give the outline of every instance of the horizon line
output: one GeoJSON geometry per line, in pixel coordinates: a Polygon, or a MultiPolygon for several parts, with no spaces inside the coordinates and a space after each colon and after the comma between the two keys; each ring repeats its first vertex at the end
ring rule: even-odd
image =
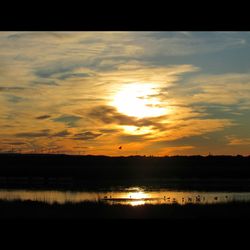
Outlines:
{"type": "Polygon", "coordinates": [[[222,157],[220,156],[229,157],[250,157],[250,153],[249,155],[233,154],[235,155],[229,154],[212,154],[210,153],[206,155],[197,154],[189,155],[166,155],[162,156],[154,155],[138,155],[140,154],[132,155],[116,155],[118,156],[107,155],[97,154],[99,155],[87,154],[78,154],[58,153],[38,153],[32,152],[28,153],[14,152],[0,152],[0,155],[30,155],[53,156],[67,156],[78,157],[82,156],[82,157],[86,156],[91,157],[108,157],[113,158],[122,157],[126,158],[131,157],[155,157],[159,158],[170,157],[198,157],[196,156],[203,157],[222,157]]]}

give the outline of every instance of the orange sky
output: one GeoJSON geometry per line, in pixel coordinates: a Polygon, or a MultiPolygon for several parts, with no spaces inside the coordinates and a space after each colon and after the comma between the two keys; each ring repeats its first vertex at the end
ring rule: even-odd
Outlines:
{"type": "Polygon", "coordinates": [[[25,152],[118,155],[165,155],[220,154],[249,154],[250,138],[249,128],[250,124],[250,65],[249,61],[250,51],[248,43],[250,32],[71,32],[0,32],[0,147],[1,152],[25,152]]]}

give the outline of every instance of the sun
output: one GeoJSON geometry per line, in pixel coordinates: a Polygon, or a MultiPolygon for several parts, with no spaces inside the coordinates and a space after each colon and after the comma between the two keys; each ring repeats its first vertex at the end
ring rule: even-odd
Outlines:
{"type": "Polygon", "coordinates": [[[157,96],[158,92],[154,84],[146,83],[133,83],[131,84],[127,84],[120,89],[115,95],[111,104],[116,107],[119,112],[125,115],[135,117],[137,118],[156,117],[166,114],[166,108],[162,107],[160,100],[157,96]]]}

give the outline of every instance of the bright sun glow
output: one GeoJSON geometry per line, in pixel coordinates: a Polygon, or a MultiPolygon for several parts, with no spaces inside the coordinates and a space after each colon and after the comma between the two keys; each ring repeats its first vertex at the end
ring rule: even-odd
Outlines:
{"type": "Polygon", "coordinates": [[[156,89],[154,84],[143,83],[139,84],[140,83],[130,84],[126,85],[115,95],[113,100],[112,105],[116,107],[119,112],[129,116],[138,117],[136,118],[155,117],[160,116],[166,114],[166,108],[160,107],[160,101],[157,97],[158,92],[156,89]]]}
{"type": "Polygon", "coordinates": [[[145,193],[141,191],[140,192],[136,192],[128,193],[128,198],[135,199],[136,200],[140,199],[144,199],[148,198],[148,195],[145,193]]]}
{"type": "Polygon", "coordinates": [[[124,126],[120,126],[125,130],[123,131],[130,134],[139,135],[143,135],[149,133],[153,132],[152,131],[152,127],[151,129],[152,126],[144,127],[131,126],[127,126],[123,125],[124,126]]]}

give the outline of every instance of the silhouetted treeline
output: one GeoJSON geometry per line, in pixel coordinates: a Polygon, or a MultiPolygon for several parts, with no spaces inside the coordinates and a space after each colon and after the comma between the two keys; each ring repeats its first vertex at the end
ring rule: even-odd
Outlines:
{"type": "Polygon", "coordinates": [[[147,157],[141,156],[119,157],[97,156],[72,156],[68,155],[22,154],[0,154],[0,177],[20,177],[27,178],[32,177],[55,178],[62,177],[92,181],[104,180],[146,179],[178,178],[183,179],[209,179],[213,178],[232,179],[243,179],[250,178],[250,156],[246,157],[240,156],[183,156],[161,157],[147,157]]]}

